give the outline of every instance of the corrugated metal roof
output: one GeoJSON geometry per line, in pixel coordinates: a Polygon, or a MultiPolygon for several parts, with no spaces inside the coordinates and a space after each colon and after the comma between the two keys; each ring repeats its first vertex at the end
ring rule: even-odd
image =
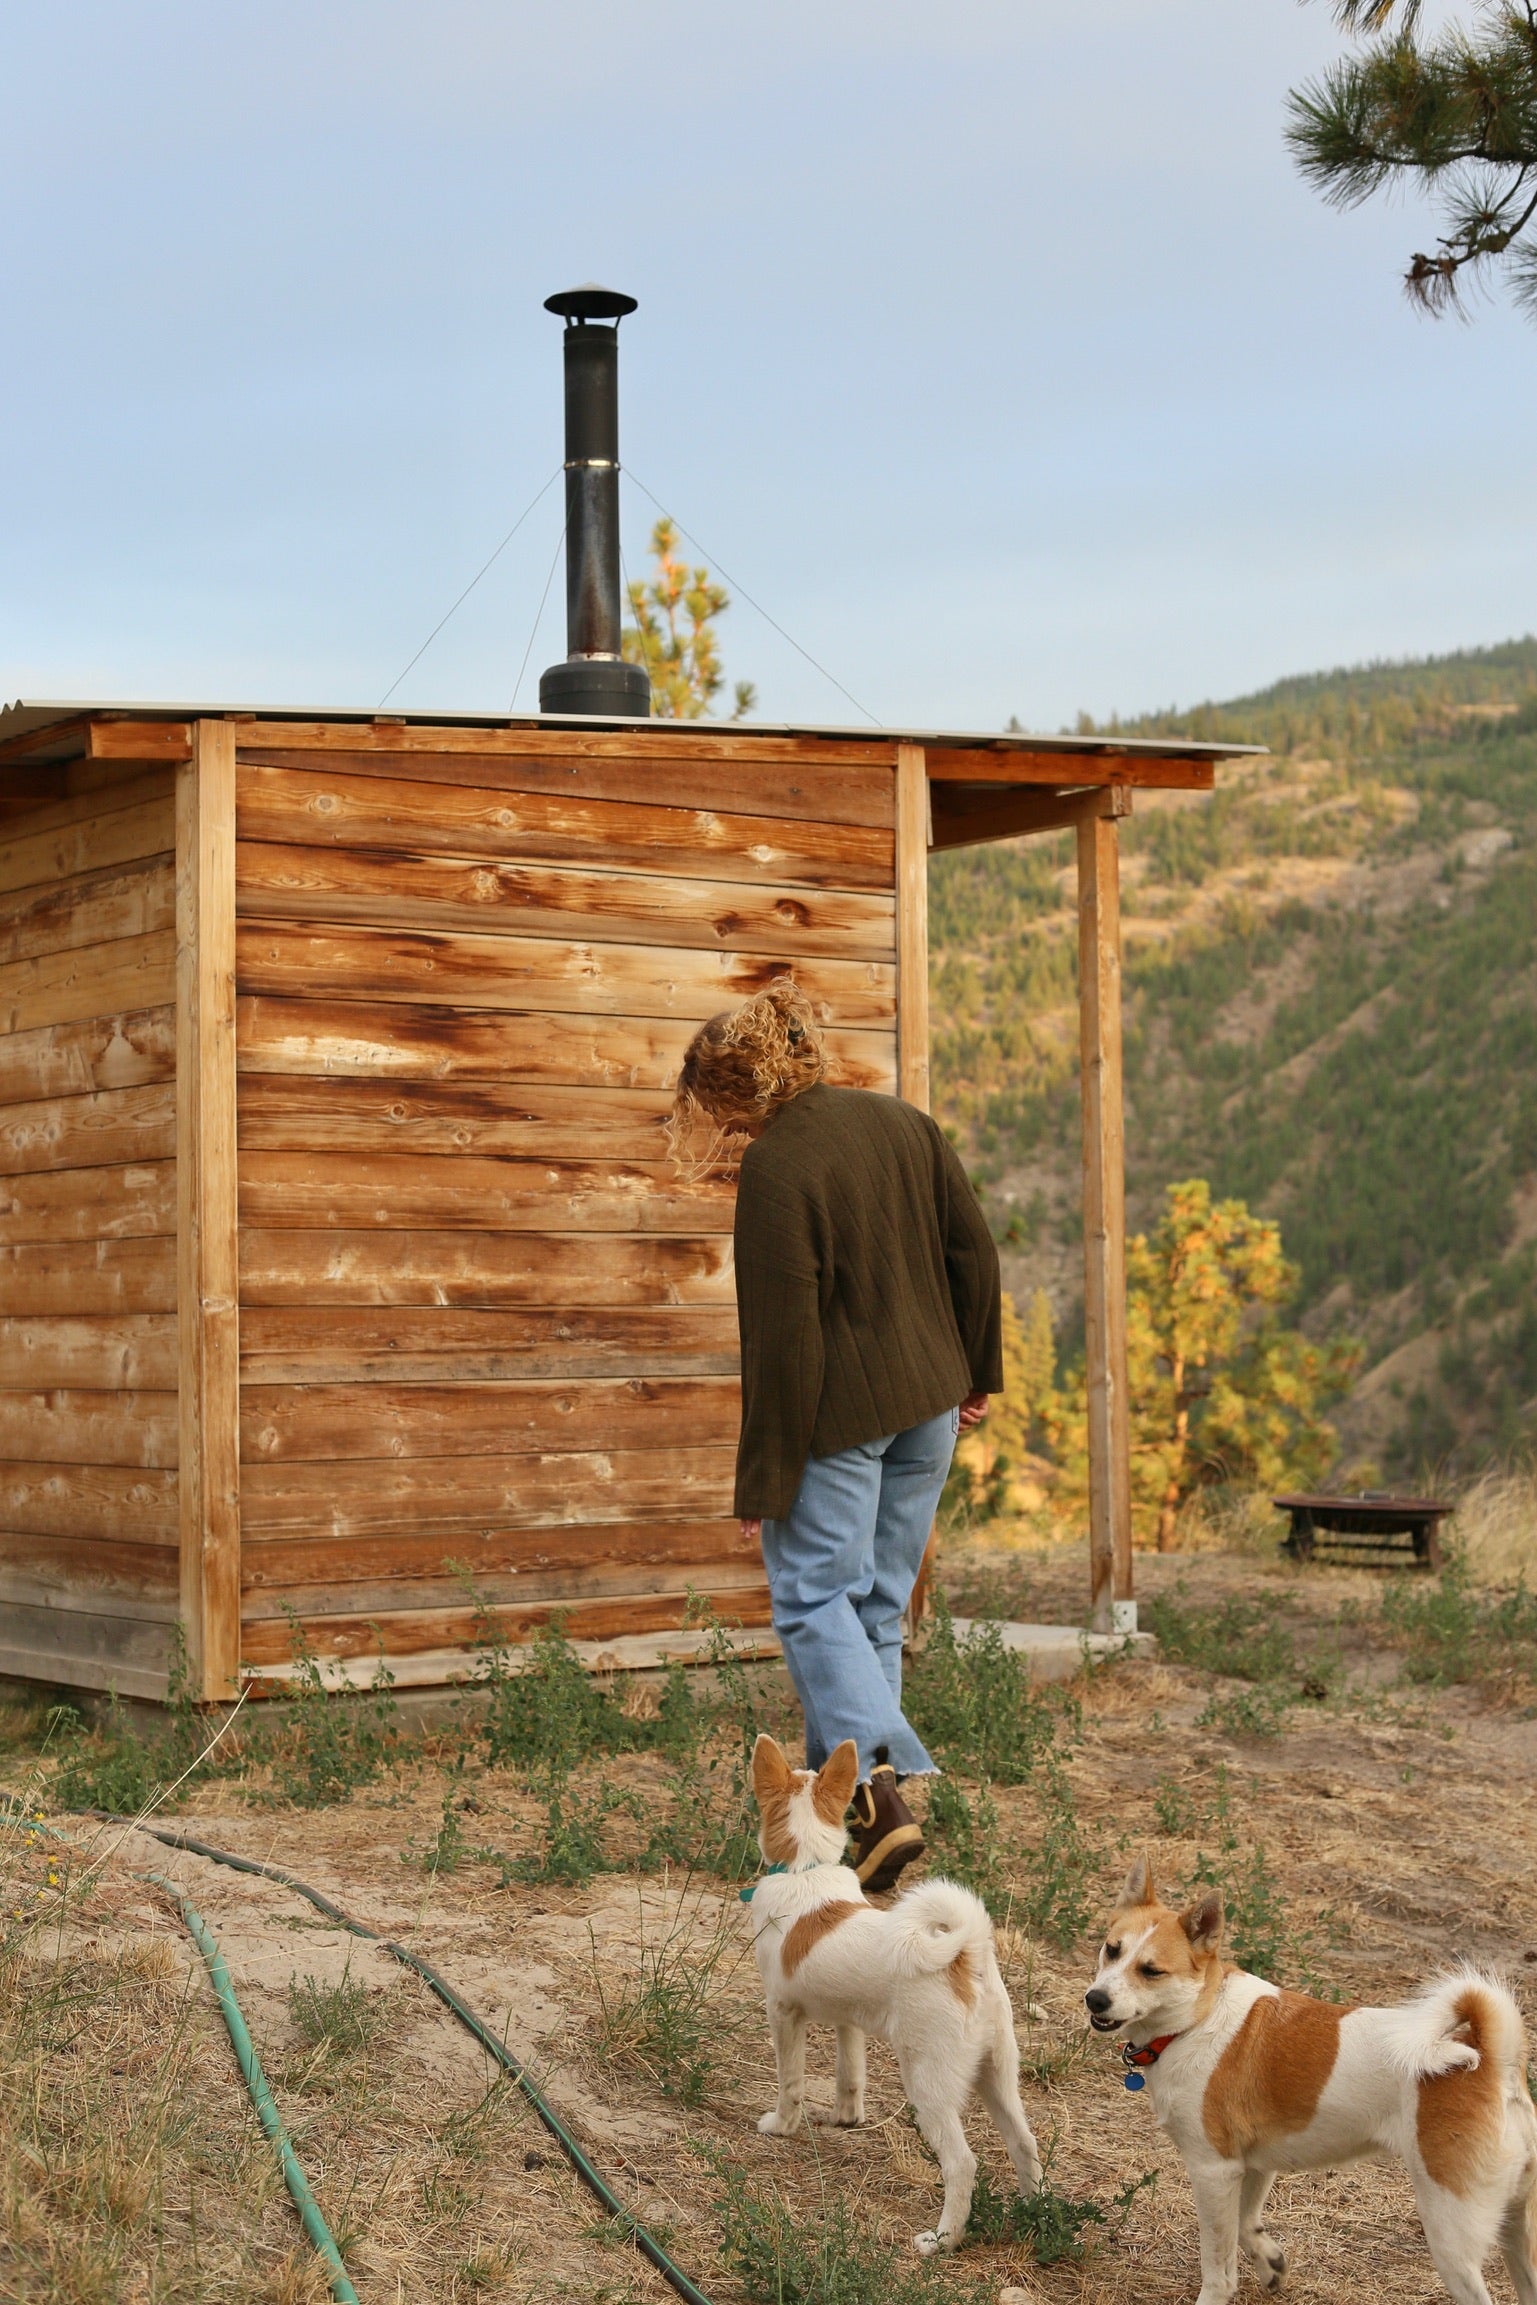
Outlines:
{"type": "Polygon", "coordinates": [[[0,743],[82,716],[105,714],[129,718],[186,720],[248,714],[264,721],[344,722],[496,728],[662,728],[685,737],[691,733],[806,736],[873,742],[904,742],[935,748],[1054,751],[1083,756],[1109,752],[1158,757],[1225,759],[1264,752],[1263,746],[1099,734],[1088,736],[850,726],[837,724],[683,720],[674,721],[564,718],[559,716],[478,714],[448,711],[381,713],[375,708],[299,707],[222,703],[153,702],[99,699],[70,701],[18,701],[0,710],[0,743]]]}

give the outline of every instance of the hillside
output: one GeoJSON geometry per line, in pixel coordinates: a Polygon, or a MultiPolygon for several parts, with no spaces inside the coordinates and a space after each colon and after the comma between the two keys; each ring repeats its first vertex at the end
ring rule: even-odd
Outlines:
{"type": "MultiPolygon", "coordinates": [[[[1365,1348],[1360,1381],[1338,1414],[1347,1477],[1406,1476],[1430,1465],[1468,1466],[1537,1435],[1537,639],[1487,650],[1291,679],[1249,698],[1115,724],[1125,732],[1264,742],[1272,757],[1220,770],[1216,796],[1141,796],[1125,839],[1128,1192],[1133,1225],[1147,1221],[1168,1181],[1196,1173],[1276,1219],[1303,1275],[1296,1311],[1310,1333],[1354,1335],[1365,1348]]],[[[930,870],[937,1109],[976,1165],[1015,1294],[1046,1287],[1064,1353],[1081,1333],[1073,872],[1070,840],[1064,837],[936,856],[930,870]]]]}

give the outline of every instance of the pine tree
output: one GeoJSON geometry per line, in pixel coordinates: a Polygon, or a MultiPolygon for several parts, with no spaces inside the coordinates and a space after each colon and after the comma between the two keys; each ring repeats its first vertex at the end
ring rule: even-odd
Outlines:
{"type": "Polygon", "coordinates": [[[1425,309],[1437,314],[1457,305],[1464,281],[1503,272],[1517,304],[1537,319],[1537,0],[1476,0],[1473,26],[1451,25],[1433,37],[1416,39],[1422,0],[1333,0],[1336,21],[1349,33],[1377,36],[1368,48],[1291,93],[1287,140],[1304,175],[1337,207],[1355,206],[1385,187],[1425,189],[1437,199],[1446,227],[1433,254],[1415,252],[1405,277],[1407,292],[1425,309]]]}
{"type": "MultiPolygon", "coordinates": [[[[657,521],[650,540],[656,571],[650,583],[630,582],[627,597],[634,622],[623,630],[621,643],[624,660],[644,666],[651,681],[653,714],[661,718],[696,719],[705,716],[725,682],[719,661],[716,621],[730,607],[730,597],[703,566],[691,568],[677,558],[678,533],[666,517],[657,521]]],[[[733,719],[744,718],[753,709],[757,695],[751,683],[735,683],[733,719]]]]}

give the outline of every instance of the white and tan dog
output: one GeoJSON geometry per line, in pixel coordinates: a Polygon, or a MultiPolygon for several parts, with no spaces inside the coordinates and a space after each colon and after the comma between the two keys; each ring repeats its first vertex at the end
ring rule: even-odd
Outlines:
{"type": "Polygon", "coordinates": [[[890,1910],[868,1903],[854,1871],[841,1862],[846,1842],[844,1818],[858,1776],[858,1755],[853,1741],[841,1743],[819,1772],[793,1769],[773,1738],[759,1736],[751,1759],[763,1856],[777,1871],[758,1881],[748,1907],[777,2060],[778,2102],[757,2124],[765,2134],[790,2135],[805,2117],[805,2029],[808,2022],[833,2025],[837,2032],[835,2125],[856,2126],[864,2121],[865,2034],[883,2037],[896,2052],[903,2086],[924,2137],[939,2160],[945,2188],[939,2227],[914,2238],[923,2255],[956,2247],[968,2220],[976,2169],[961,2120],[974,2091],[979,2094],[1002,2136],[1023,2195],[1030,2196],[1040,2183],[1040,2158],[1018,2094],[1018,2054],[1010,2004],[998,1969],[991,1921],[979,1899],[956,1884],[934,1879],[907,1891],[890,1910]]]}
{"type": "Polygon", "coordinates": [[[1214,1892],[1178,1916],[1158,1899],[1146,1858],[1135,1864],[1107,1932],[1094,1984],[1085,1996],[1094,2029],[1122,2037],[1129,2087],[1146,2085],[1156,2117],[1183,2155],[1199,2218],[1202,2279],[1198,2305],[1227,2305],[1237,2289],[1239,2249],[1254,2262],[1264,2287],[1274,2288],[1284,2272],[1283,2252],[1262,2224],[1265,2200],[1278,2173],[1394,2155],[1407,2165],[1435,2268],[1457,2305],[1491,2305],[1481,2266],[1498,2242],[1521,2305],[1537,2305],[1533,2195],[1537,2184],[1537,2115],[1526,2087],[1526,2041],[1519,2009],[1501,1983],[1471,1969],[1430,1982],[1414,1999],[1394,2007],[1342,2007],[1281,1990],[1221,1960],[1222,1903],[1214,1892]]]}

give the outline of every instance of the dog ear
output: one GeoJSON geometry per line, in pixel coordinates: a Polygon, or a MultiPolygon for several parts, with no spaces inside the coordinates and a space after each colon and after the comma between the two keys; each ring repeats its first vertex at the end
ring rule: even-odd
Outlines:
{"type": "Polygon", "coordinates": [[[752,1778],[755,1795],[760,1805],[776,1794],[782,1792],[789,1783],[792,1773],[785,1755],[775,1740],[765,1733],[760,1733],[754,1745],[752,1756],[752,1778]]]}
{"type": "Polygon", "coordinates": [[[816,1812],[827,1824],[841,1826],[859,1776],[859,1758],[857,1745],[853,1739],[845,1739],[834,1750],[817,1774],[813,1796],[816,1812]]]}
{"type": "Polygon", "coordinates": [[[1180,1916],[1180,1925],[1195,1952],[1209,1956],[1217,1951],[1223,1934],[1224,1918],[1223,1900],[1220,1890],[1212,1889],[1180,1916]]]}
{"type": "Polygon", "coordinates": [[[1136,1858],[1120,1894],[1119,1905],[1123,1908],[1134,1908],[1153,1905],[1157,1898],[1149,1858],[1145,1853],[1136,1858]]]}

